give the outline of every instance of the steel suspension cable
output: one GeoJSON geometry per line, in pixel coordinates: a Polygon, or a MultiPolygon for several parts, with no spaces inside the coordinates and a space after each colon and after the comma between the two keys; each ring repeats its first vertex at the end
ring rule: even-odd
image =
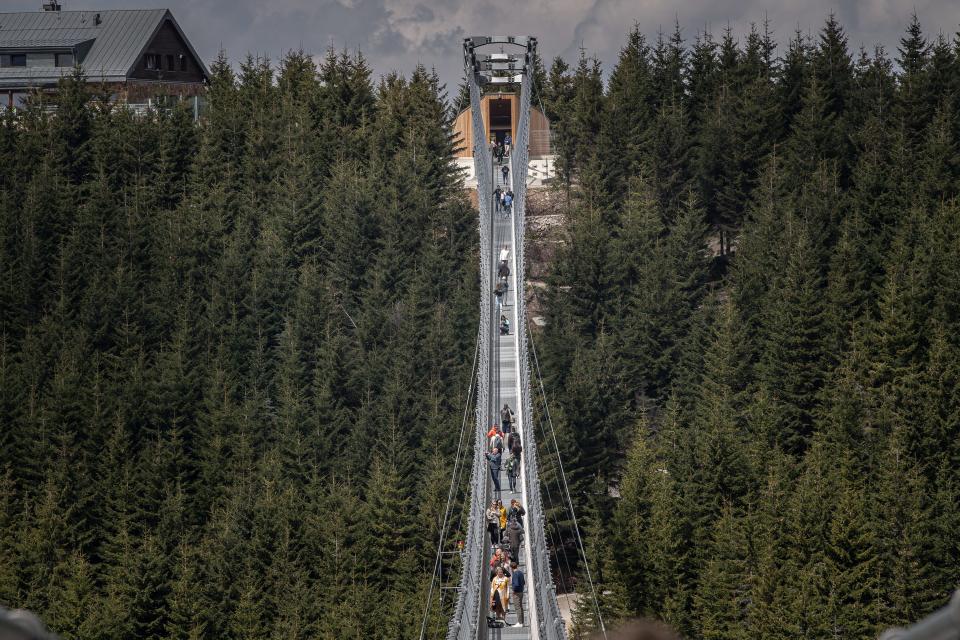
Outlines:
{"type": "MultiPolygon", "coordinates": [[[[551,519],[555,527],[558,536],[561,529],[559,521],[556,514],[552,509],[556,504],[553,500],[549,485],[550,484],[544,481],[543,485],[547,498],[547,502],[551,509],[551,519]]],[[[565,580],[562,568],[560,567],[559,552],[561,546],[558,542],[553,533],[548,532],[551,543],[558,554],[557,569],[560,574],[561,578],[565,580]]],[[[573,572],[570,566],[567,553],[564,550],[563,557],[563,562],[566,567],[567,573],[567,577],[573,577],[573,572]]],[[[535,423],[539,426],[541,435],[546,439],[546,429],[543,424],[543,421],[538,414],[535,423]]],[[[556,480],[559,490],[559,479],[556,480]]],[[[568,583],[564,580],[564,586],[568,583]]]]}
{"type": "MultiPolygon", "coordinates": [[[[492,357],[494,377],[493,384],[493,389],[491,393],[492,403],[490,414],[493,420],[497,420],[500,398],[501,386],[500,375],[500,341],[499,319],[496,315],[496,311],[503,311],[502,303],[498,306],[497,298],[494,294],[491,304],[495,311],[492,315],[494,336],[493,343],[494,352],[492,357]]],[[[497,254],[502,238],[502,230],[499,230],[494,213],[497,204],[492,202],[489,213],[491,221],[491,234],[492,238],[491,247],[492,256],[490,261],[491,275],[491,281],[497,282],[499,287],[498,263],[497,254]]],[[[493,159],[491,154],[491,169],[496,183],[496,172],[493,166],[493,159]]],[[[506,298],[504,293],[500,300],[506,298]]]]}
{"type": "Polygon", "coordinates": [[[470,383],[468,387],[468,393],[465,401],[461,428],[455,457],[455,461],[443,519],[440,529],[440,535],[438,543],[433,573],[427,598],[421,626],[420,640],[424,640],[430,609],[432,605],[432,597],[436,582],[441,571],[442,561],[442,552],[453,501],[459,485],[459,478],[458,467],[462,468],[464,442],[468,415],[474,388],[475,374],[480,345],[479,329],[475,347],[473,360],[470,370],[470,383]]]}
{"type": "Polygon", "coordinates": [[[551,431],[552,440],[556,453],[560,476],[563,481],[563,487],[573,522],[576,539],[581,557],[583,558],[584,566],[595,608],[603,637],[607,639],[607,635],[595,587],[589,567],[589,561],[586,555],[571,495],[563,466],[555,430],[550,413],[538,357],[534,341],[528,330],[529,340],[538,382],[544,402],[544,412],[551,431]]]}

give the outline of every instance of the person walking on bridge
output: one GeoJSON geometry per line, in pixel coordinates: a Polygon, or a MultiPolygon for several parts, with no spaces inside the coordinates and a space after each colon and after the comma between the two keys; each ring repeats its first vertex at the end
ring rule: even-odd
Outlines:
{"type": "Polygon", "coordinates": [[[487,435],[489,439],[489,448],[491,451],[495,449],[503,450],[503,435],[498,425],[494,424],[493,426],[487,435]]]}
{"type": "Polygon", "coordinates": [[[497,185],[493,193],[493,196],[495,204],[495,211],[499,213],[501,211],[501,207],[502,191],[501,186],[497,185]]]}
{"type": "Polygon", "coordinates": [[[496,505],[496,500],[489,506],[485,512],[485,518],[487,523],[487,527],[490,535],[492,545],[496,545],[500,543],[499,512],[496,505]]]}
{"type": "Polygon", "coordinates": [[[503,165],[501,169],[502,174],[503,178],[503,182],[506,183],[508,178],[509,172],[509,166],[507,165],[503,165]]]}
{"type": "Polygon", "coordinates": [[[514,414],[506,402],[500,412],[501,419],[501,423],[503,426],[503,433],[508,434],[511,432],[514,419],[514,414]]]}
{"type": "MultiPolygon", "coordinates": [[[[521,439],[519,433],[512,431],[508,436],[506,440],[506,449],[512,456],[513,454],[514,445],[521,439]]],[[[516,455],[517,458],[519,462],[519,455],[516,455]]]]}
{"type": "Polygon", "coordinates": [[[505,614],[509,604],[509,588],[510,581],[504,574],[502,567],[497,569],[497,574],[494,578],[491,584],[491,609],[500,620],[505,620],[505,614]]]}
{"type": "Polygon", "coordinates": [[[497,568],[503,568],[505,571],[509,566],[509,554],[503,550],[502,545],[496,545],[493,555],[490,560],[489,565],[491,570],[490,577],[491,581],[495,577],[497,568]]]}
{"type": "Polygon", "coordinates": [[[506,531],[507,523],[507,509],[503,506],[502,502],[499,498],[497,501],[497,507],[499,512],[500,522],[500,538],[503,542],[506,531]]]}
{"type": "Polygon", "coordinates": [[[508,511],[508,519],[512,519],[517,521],[522,529],[523,526],[523,518],[526,514],[525,510],[520,502],[515,499],[511,499],[510,504],[510,508],[508,511]]]}
{"type": "MultiPolygon", "coordinates": [[[[511,453],[507,458],[505,464],[505,468],[508,474],[509,488],[511,492],[516,492],[516,488],[517,478],[519,474],[519,459],[511,453]]],[[[515,436],[512,433],[510,437],[515,436]]]]}
{"type": "MultiPolygon", "coordinates": [[[[500,482],[500,474],[502,463],[501,449],[495,447],[492,452],[485,454],[488,461],[496,495],[499,497],[501,491],[500,482]]],[[[497,510],[497,520],[498,534],[499,532],[499,510],[497,510]]],[[[497,508],[495,504],[493,508],[497,508]]]]}
{"type": "Polygon", "coordinates": [[[502,299],[506,291],[507,287],[506,281],[500,279],[494,289],[494,294],[498,303],[498,304],[502,303],[502,299]]]}
{"type": "Polygon", "coordinates": [[[511,586],[512,596],[515,602],[518,616],[518,623],[512,626],[521,628],[524,624],[523,595],[525,590],[525,576],[522,569],[518,568],[518,562],[514,561],[511,564],[511,586]]]}
{"type": "Polygon", "coordinates": [[[512,441],[508,445],[511,455],[514,455],[519,460],[522,453],[521,437],[515,432],[511,434],[513,436],[512,441]]]}
{"type": "Polygon", "coordinates": [[[510,551],[513,557],[518,557],[520,548],[522,544],[523,532],[521,525],[515,518],[511,518],[508,523],[506,531],[506,539],[508,540],[510,547],[510,551]]]}

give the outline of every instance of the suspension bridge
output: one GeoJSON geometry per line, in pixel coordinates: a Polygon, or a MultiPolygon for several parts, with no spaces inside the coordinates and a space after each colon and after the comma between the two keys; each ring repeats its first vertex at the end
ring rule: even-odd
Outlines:
{"type": "MultiPolygon", "coordinates": [[[[539,476],[538,449],[534,436],[527,314],[523,286],[525,279],[525,214],[533,66],[538,42],[532,37],[504,36],[476,36],[464,40],[464,67],[469,85],[473,155],[479,210],[480,262],[480,322],[475,367],[475,406],[470,471],[466,534],[459,554],[459,585],[445,588],[455,593],[446,639],[463,640],[483,638],[565,640],[566,631],[551,570],[539,476]],[[487,530],[486,507],[498,498],[506,505],[516,498],[525,508],[523,545],[510,551],[526,579],[523,597],[524,621],[519,621],[519,602],[514,601],[503,622],[494,620],[489,609],[491,597],[490,559],[493,544],[487,530]],[[516,92],[520,100],[514,137],[505,167],[495,163],[481,107],[481,95],[492,90],[516,92]],[[514,409],[513,432],[523,445],[519,472],[514,489],[510,489],[506,470],[492,471],[486,458],[488,429],[499,421],[499,408],[505,404],[514,409]],[[494,201],[495,188],[514,193],[512,206],[502,211],[494,201]],[[500,295],[494,295],[495,282],[502,288],[500,295]]],[[[443,571],[444,539],[441,535],[429,601],[443,571]]],[[[458,477],[469,463],[458,453],[447,511],[457,489],[458,477]]],[[[461,451],[466,451],[463,440],[469,428],[461,433],[461,451]]],[[[426,638],[426,612],[420,638],[426,638]]],[[[569,491],[565,497],[572,513],[569,491]]]]}

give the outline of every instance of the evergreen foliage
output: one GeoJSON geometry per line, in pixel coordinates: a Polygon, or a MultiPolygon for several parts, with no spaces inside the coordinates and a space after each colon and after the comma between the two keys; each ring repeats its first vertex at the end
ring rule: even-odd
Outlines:
{"type": "Polygon", "coordinates": [[[436,539],[439,519],[418,510],[424,467],[451,460],[465,397],[476,317],[476,224],[452,160],[452,132],[446,97],[436,77],[419,68],[408,79],[392,75],[375,88],[363,56],[330,51],[318,68],[303,51],[292,51],[275,68],[266,60],[247,57],[235,71],[223,54],[212,66],[212,80],[200,122],[180,107],[140,115],[99,102],[79,75],[63,80],[53,115],[37,104],[2,119],[0,162],[9,170],[0,182],[2,291],[0,300],[0,603],[34,610],[65,638],[335,638],[408,637],[420,616],[434,551],[420,540],[436,539]]]}
{"type": "MultiPolygon", "coordinates": [[[[957,584],[958,546],[950,528],[960,502],[958,466],[958,238],[957,91],[960,81],[956,42],[926,36],[913,15],[893,64],[881,47],[852,56],[842,24],[832,14],[813,38],[797,32],[778,56],[768,24],[753,28],[743,41],[699,32],[689,47],[678,30],[649,46],[639,28],[631,29],[602,94],[583,100],[586,52],[574,74],[556,60],[548,83],[562,107],[549,113],[559,135],[568,226],[544,293],[546,328],[535,331],[560,437],[574,445],[565,460],[576,505],[588,518],[589,555],[608,628],[618,616],[655,616],[692,638],[873,638],[884,628],[917,619],[943,604],[957,584]],[[576,127],[577,139],[597,144],[593,157],[561,134],[576,127]]],[[[579,635],[598,625],[591,600],[579,586],[575,630],[579,635]]]]}

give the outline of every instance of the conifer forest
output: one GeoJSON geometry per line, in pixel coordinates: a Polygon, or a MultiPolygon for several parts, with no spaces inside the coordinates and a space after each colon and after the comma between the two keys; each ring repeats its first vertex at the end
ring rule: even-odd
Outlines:
{"type": "MultiPolygon", "coordinates": [[[[199,120],[186,105],[136,113],[110,102],[79,75],[61,82],[54,112],[44,100],[1,115],[0,152],[0,605],[34,610],[63,640],[417,639],[472,374],[478,319],[478,216],[454,161],[457,100],[427,68],[375,78],[362,54],[331,52],[317,59],[296,50],[278,61],[216,59],[199,120]]],[[[569,637],[586,640],[599,626],[639,616],[663,620],[688,639],[868,639],[937,610],[960,583],[960,38],[931,37],[914,17],[896,50],[854,49],[833,15],[818,33],[786,35],[760,24],[745,36],[673,33],[650,38],[634,26],[610,70],[589,55],[538,63],[533,102],[550,117],[559,176],[548,189],[563,210],[562,236],[543,287],[527,289],[546,321],[530,331],[544,383],[534,418],[557,591],[583,593],[588,563],[601,606],[575,606],[569,637]],[[572,520],[557,498],[559,466],[542,431],[548,406],[589,563],[578,558],[572,520]]],[[[433,638],[443,637],[447,620],[438,608],[427,622],[433,638]]]]}

